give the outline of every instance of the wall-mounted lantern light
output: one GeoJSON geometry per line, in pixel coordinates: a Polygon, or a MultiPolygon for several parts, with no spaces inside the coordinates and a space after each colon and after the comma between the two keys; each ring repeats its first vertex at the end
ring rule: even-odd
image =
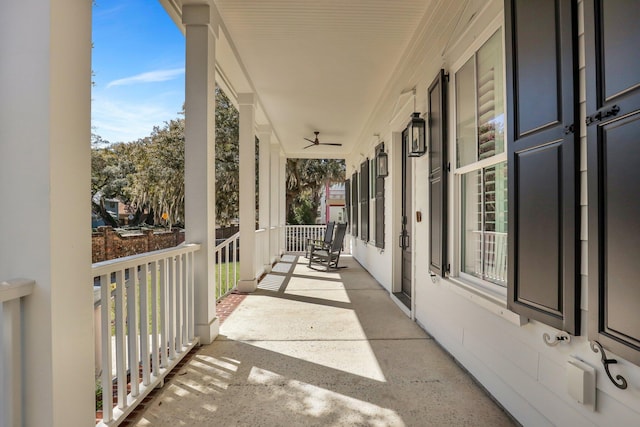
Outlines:
{"type": "Polygon", "coordinates": [[[388,176],[388,154],[384,152],[384,147],[378,152],[376,159],[377,165],[377,178],[384,178],[388,176]]]}
{"type": "Polygon", "coordinates": [[[407,129],[409,137],[410,145],[409,157],[418,157],[424,155],[426,151],[426,143],[425,132],[426,123],[424,119],[420,117],[420,112],[414,112],[408,125],[407,129]]]}

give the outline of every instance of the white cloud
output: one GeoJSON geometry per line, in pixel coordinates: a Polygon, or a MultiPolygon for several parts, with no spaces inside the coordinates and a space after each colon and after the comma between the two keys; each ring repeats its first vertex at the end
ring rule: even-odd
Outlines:
{"type": "Polygon", "coordinates": [[[106,88],[117,86],[131,85],[139,83],[162,82],[172,80],[179,76],[184,74],[185,70],[184,68],[175,68],[177,69],[155,70],[120,79],[114,80],[108,83],[106,88]]]}
{"type": "Polygon", "coordinates": [[[177,108],[173,108],[158,99],[145,99],[141,101],[134,102],[119,100],[111,100],[98,97],[93,99],[92,124],[95,128],[94,132],[110,142],[130,142],[149,135],[154,126],[162,126],[164,122],[179,117],[177,108]]]}

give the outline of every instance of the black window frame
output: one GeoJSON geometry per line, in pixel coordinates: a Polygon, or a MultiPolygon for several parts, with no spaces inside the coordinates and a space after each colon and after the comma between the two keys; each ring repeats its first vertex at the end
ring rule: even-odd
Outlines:
{"type": "Polygon", "coordinates": [[[450,269],[447,257],[448,243],[448,175],[449,169],[448,148],[448,111],[447,98],[448,74],[442,68],[436,77],[430,85],[427,92],[428,108],[427,134],[429,138],[429,174],[428,178],[429,194],[429,271],[433,274],[443,277],[447,275],[450,269]]]}
{"type": "Polygon", "coordinates": [[[360,189],[359,193],[360,205],[360,237],[364,242],[368,242],[370,237],[369,233],[369,160],[367,157],[360,165],[360,189]]]}
{"type": "Polygon", "coordinates": [[[351,180],[351,194],[352,202],[351,206],[352,212],[352,223],[351,232],[352,236],[356,237],[358,236],[359,218],[359,214],[358,210],[359,206],[358,189],[358,182],[359,184],[358,176],[358,172],[353,172],[351,180]]]}
{"type": "MultiPolygon", "coordinates": [[[[376,182],[375,189],[375,245],[377,248],[384,249],[385,245],[385,216],[384,212],[385,208],[385,178],[377,176],[377,162],[373,162],[376,164],[376,169],[374,169],[374,173],[376,182]]],[[[380,152],[384,151],[384,141],[375,147],[375,159],[377,159],[380,152]]]]}

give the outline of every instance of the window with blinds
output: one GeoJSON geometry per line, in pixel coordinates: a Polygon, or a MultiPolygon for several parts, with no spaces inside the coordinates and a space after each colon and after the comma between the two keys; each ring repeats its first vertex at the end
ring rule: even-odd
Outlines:
{"type": "Polygon", "coordinates": [[[456,107],[456,174],[460,177],[461,219],[461,273],[503,286],[507,284],[507,214],[508,210],[506,156],[504,142],[504,107],[502,50],[501,31],[499,30],[455,73],[456,107]]]}

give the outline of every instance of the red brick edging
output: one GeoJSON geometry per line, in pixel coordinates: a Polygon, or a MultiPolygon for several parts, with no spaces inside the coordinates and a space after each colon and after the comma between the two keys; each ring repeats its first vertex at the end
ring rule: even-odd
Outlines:
{"type": "Polygon", "coordinates": [[[245,298],[246,298],[247,294],[234,291],[216,303],[216,313],[219,319],[221,324],[225,321],[245,298]]]}

